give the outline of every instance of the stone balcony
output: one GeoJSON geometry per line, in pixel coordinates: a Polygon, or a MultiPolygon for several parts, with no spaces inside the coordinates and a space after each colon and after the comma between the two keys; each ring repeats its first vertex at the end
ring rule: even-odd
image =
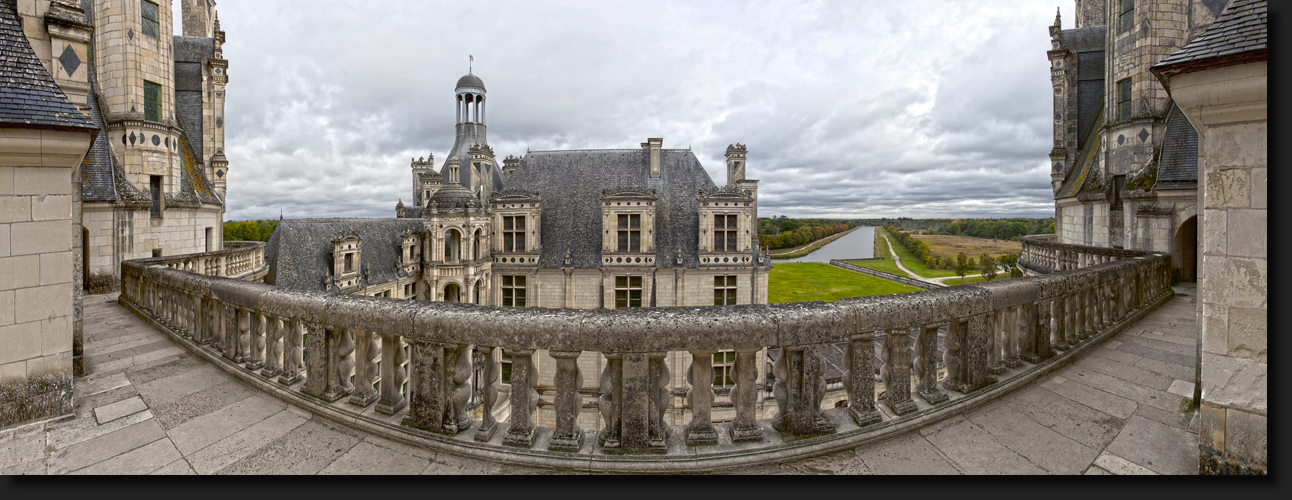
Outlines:
{"type": "MultiPolygon", "coordinates": [[[[1162,258],[1143,256],[1001,286],[973,286],[894,297],[772,306],[666,309],[606,317],[599,311],[515,310],[306,294],[273,304],[291,294],[261,285],[203,276],[149,263],[128,263],[121,305],[94,296],[86,302],[86,377],[76,380],[76,418],[9,430],[0,439],[0,472],[359,473],[537,473],[559,470],[894,473],[1197,473],[1197,414],[1189,405],[1194,370],[1192,290],[1167,288],[1162,258]],[[579,430],[558,416],[556,428],[536,427],[520,410],[477,441],[487,423],[457,412],[464,389],[455,352],[465,344],[507,349],[522,366],[524,351],[548,351],[560,363],[566,353],[590,350],[621,360],[600,376],[611,403],[602,402],[610,428],[579,430]],[[739,406],[735,423],[708,423],[703,393],[687,399],[694,419],[686,426],[665,426],[653,416],[649,383],[659,368],[651,353],[673,350],[751,349],[778,344],[791,354],[777,368],[776,402],[783,416],[741,427],[739,406]],[[911,379],[910,386],[876,396],[872,376],[853,377],[847,407],[823,409],[812,403],[820,364],[812,362],[814,347],[844,337],[862,374],[872,374],[868,333],[883,330],[881,381],[911,379]],[[890,341],[939,329],[948,327],[947,379],[936,380],[937,370],[922,370],[936,345],[890,341]],[[594,333],[607,325],[650,333],[641,345],[619,345],[594,333]],[[398,359],[407,350],[383,348],[395,342],[410,344],[411,362],[398,359]],[[717,444],[687,439],[708,433],[717,444]],[[411,387],[382,383],[405,377],[411,387]],[[537,314],[519,322],[506,314],[537,314]],[[560,447],[562,436],[578,446],[560,447]]],[[[557,401],[579,386],[568,365],[557,374],[557,401]]],[[[524,408],[533,391],[511,391],[511,408],[524,408]]]]}

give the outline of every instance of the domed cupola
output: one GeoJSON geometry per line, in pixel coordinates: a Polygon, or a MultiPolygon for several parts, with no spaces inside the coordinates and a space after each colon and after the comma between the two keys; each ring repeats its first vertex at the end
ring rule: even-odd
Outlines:
{"type": "Polygon", "coordinates": [[[459,161],[455,158],[451,158],[448,163],[447,170],[447,177],[445,185],[437,191],[430,199],[430,203],[440,210],[451,210],[459,208],[464,205],[470,208],[479,209],[484,206],[471,191],[460,183],[459,174],[459,161]]]}
{"type": "Polygon", "coordinates": [[[486,89],[482,80],[478,77],[472,74],[468,74],[460,78],[457,83],[456,89],[478,89],[483,93],[486,89]]]}

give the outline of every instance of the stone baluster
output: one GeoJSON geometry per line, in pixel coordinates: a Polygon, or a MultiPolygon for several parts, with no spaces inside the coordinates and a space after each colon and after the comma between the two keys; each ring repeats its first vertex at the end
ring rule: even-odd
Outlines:
{"type": "Polygon", "coordinates": [[[989,314],[981,314],[962,319],[954,319],[948,322],[948,332],[944,338],[945,351],[944,360],[948,374],[942,385],[946,389],[961,393],[969,393],[996,382],[987,368],[987,342],[989,335],[989,314]]]}
{"type": "Polygon", "coordinates": [[[551,356],[556,360],[555,384],[557,393],[554,401],[555,423],[555,430],[547,449],[554,451],[579,452],[583,444],[583,434],[577,422],[582,405],[582,399],[578,392],[584,378],[577,363],[581,351],[550,351],[551,356]]]}
{"type": "Polygon", "coordinates": [[[380,336],[382,340],[380,371],[380,396],[375,411],[387,415],[394,415],[407,406],[407,400],[403,393],[403,385],[407,377],[404,366],[405,360],[405,352],[400,336],[384,334],[380,336]]]}
{"type": "Polygon", "coordinates": [[[885,405],[897,415],[903,415],[911,413],[917,410],[916,404],[911,398],[911,376],[910,333],[908,328],[896,328],[887,330],[884,345],[881,352],[882,364],[880,376],[885,385],[884,398],[885,405]]]}
{"type": "Polygon", "coordinates": [[[713,388],[714,377],[712,365],[713,356],[717,351],[705,350],[690,351],[692,358],[691,366],[686,375],[686,380],[690,386],[687,395],[687,401],[691,410],[692,418],[687,430],[686,441],[689,446],[717,444],[717,435],[711,421],[711,410],[715,395],[713,388]]]}
{"type": "Polygon", "coordinates": [[[1030,363],[1037,364],[1053,356],[1051,329],[1052,300],[1044,300],[1024,305],[1020,313],[1020,321],[1022,328],[1020,333],[1022,340],[1020,357],[1030,363]]]}
{"type": "Polygon", "coordinates": [[[605,426],[598,434],[598,446],[609,449],[618,449],[620,445],[621,428],[620,409],[620,389],[622,385],[623,367],[623,355],[615,353],[605,353],[606,363],[599,379],[599,387],[601,395],[599,399],[599,409],[605,426]]]}
{"type": "Polygon", "coordinates": [[[733,442],[741,442],[762,441],[765,437],[757,422],[756,406],[758,389],[756,384],[759,363],[756,358],[761,349],[737,349],[735,362],[733,368],[735,372],[735,384],[730,391],[730,398],[735,410],[735,416],[731,424],[731,436],[733,442]]]}
{"type": "Polygon", "coordinates": [[[992,374],[999,375],[1005,373],[1007,370],[1002,358],[1003,344],[1004,319],[1003,310],[996,310],[991,313],[991,319],[989,323],[989,334],[987,339],[987,365],[988,369],[992,374]]]}
{"type": "Polygon", "coordinates": [[[235,352],[233,359],[234,363],[242,363],[248,361],[251,342],[251,312],[245,309],[236,307],[237,315],[237,334],[235,352]]]}
{"type": "Polygon", "coordinates": [[[881,421],[881,415],[875,405],[874,366],[874,332],[867,332],[850,335],[847,348],[843,361],[845,372],[843,380],[848,402],[848,413],[858,426],[864,426],[881,421]]]}
{"type": "Polygon", "coordinates": [[[538,374],[533,359],[534,350],[504,348],[504,352],[511,357],[513,366],[511,377],[510,408],[510,426],[502,444],[510,446],[527,448],[532,447],[536,433],[536,426],[533,419],[536,411],[538,395],[535,388],[538,374]]]}
{"type": "Polygon", "coordinates": [[[378,335],[364,330],[354,330],[355,340],[355,353],[354,390],[349,399],[349,403],[362,407],[366,407],[376,402],[379,397],[373,386],[377,383],[378,369],[378,363],[375,358],[380,354],[380,347],[377,342],[378,335]]]}
{"type": "Polygon", "coordinates": [[[205,326],[205,311],[203,307],[203,298],[201,294],[193,293],[189,295],[190,326],[186,336],[191,339],[200,344],[205,326]]]}
{"type": "Polygon", "coordinates": [[[612,442],[611,436],[604,437],[603,452],[616,454],[639,453],[662,453],[666,451],[667,428],[663,421],[663,415],[668,405],[670,396],[667,391],[668,373],[664,360],[667,353],[657,352],[653,353],[619,353],[617,362],[608,363],[608,367],[618,367],[619,377],[612,377],[610,390],[613,394],[612,401],[615,406],[616,432],[617,442],[612,442]]]}
{"type": "Polygon", "coordinates": [[[948,400],[948,396],[938,388],[938,364],[937,333],[941,325],[937,324],[926,324],[919,327],[919,332],[916,342],[916,357],[914,363],[914,368],[918,381],[918,393],[928,404],[935,405],[948,400]]]}
{"type": "Polygon", "coordinates": [[[222,318],[222,329],[220,337],[221,341],[220,347],[225,358],[236,362],[240,362],[235,359],[237,352],[237,343],[239,336],[238,314],[235,306],[231,304],[220,302],[222,318]]]}
{"type": "Polygon", "coordinates": [[[344,357],[353,356],[353,341],[344,328],[333,328],[317,323],[305,322],[305,340],[307,344],[305,361],[307,374],[302,391],[307,394],[331,403],[349,394],[353,387],[349,383],[353,361],[346,363],[344,357]]]}
{"type": "Polygon", "coordinates": [[[1022,306],[1015,306],[1007,308],[1002,311],[1003,327],[1002,331],[1003,351],[1002,364],[1009,368],[1016,368],[1022,365],[1019,358],[1020,350],[1020,325],[1019,316],[1022,311],[1022,306]]]}
{"type": "Polygon", "coordinates": [[[303,380],[304,363],[303,356],[305,325],[300,319],[284,319],[283,324],[285,328],[283,339],[283,358],[282,373],[278,379],[279,384],[292,385],[303,380]]]}
{"type": "Polygon", "coordinates": [[[802,438],[834,433],[836,428],[833,423],[820,413],[820,404],[824,396],[824,362],[818,348],[814,346],[782,346],[782,350],[773,367],[776,380],[772,390],[778,406],[778,413],[773,419],[773,427],[787,438],[802,438]]]}
{"type": "Polygon", "coordinates": [[[251,319],[254,324],[252,325],[250,342],[251,346],[246,367],[247,370],[257,370],[263,368],[265,364],[264,360],[265,356],[266,342],[269,334],[268,329],[268,319],[264,314],[256,313],[251,319]]]}
{"type": "Polygon", "coordinates": [[[408,406],[409,410],[402,422],[404,425],[442,434],[455,434],[457,429],[445,429],[445,422],[451,422],[450,416],[452,412],[451,394],[446,390],[448,386],[445,353],[445,344],[416,339],[407,339],[412,351],[411,360],[411,382],[408,406]]]}
{"type": "Polygon", "coordinates": [[[474,423],[469,410],[469,403],[473,389],[470,383],[470,378],[473,372],[472,366],[471,345],[457,344],[446,346],[446,365],[449,369],[446,379],[450,385],[448,388],[454,408],[450,414],[451,422],[455,427],[455,432],[465,431],[474,423]]]}
{"type": "Polygon", "coordinates": [[[280,375],[283,371],[282,369],[283,363],[283,342],[285,331],[285,323],[282,317],[270,316],[268,319],[268,326],[266,331],[268,338],[265,349],[265,365],[260,374],[263,378],[270,379],[280,375]]]}
{"type": "Polygon", "coordinates": [[[500,369],[498,361],[494,359],[496,348],[481,346],[476,346],[483,356],[484,368],[481,382],[482,410],[482,421],[474,437],[475,441],[484,442],[489,441],[498,426],[493,414],[494,405],[497,400],[498,391],[497,384],[500,378],[500,369]]]}

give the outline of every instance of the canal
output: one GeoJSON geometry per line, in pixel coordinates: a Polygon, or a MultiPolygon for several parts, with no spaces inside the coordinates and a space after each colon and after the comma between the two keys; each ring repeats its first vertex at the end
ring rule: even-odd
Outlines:
{"type": "Polygon", "coordinates": [[[875,228],[870,226],[861,226],[850,233],[805,256],[792,259],[773,259],[772,264],[783,263],[812,262],[827,263],[833,259],[853,259],[872,258],[874,254],[874,246],[875,228]]]}

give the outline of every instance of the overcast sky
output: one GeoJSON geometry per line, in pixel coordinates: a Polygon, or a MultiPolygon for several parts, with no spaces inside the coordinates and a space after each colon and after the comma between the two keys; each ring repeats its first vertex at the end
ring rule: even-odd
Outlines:
{"type": "Polygon", "coordinates": [[[392,217],[396,200],[411,198],[410,158],[434,153],[437,169],[454,140],[454,87],[474,55],[474,72],[488,87],[488,137],[498,159],[532,150],[636,148],[649,137],[663,137],[665,148],[691,148],[719,186],[725,182],[724,151],[731,142],[748,145],[748,177],[760,180],[760,215],[802,217],[1051,217],[1054,213],[1047,158],[1052,136],[1047,30],[1059,6],[1067,29],[1074,19],[1072,0],[727,2],[403,1],[370,2],[221,0],[216,8],[228,38],[223,51],[230,64],[226,121],[226,153],[230,162],[226,220],[328,216],[392,217]]]}

